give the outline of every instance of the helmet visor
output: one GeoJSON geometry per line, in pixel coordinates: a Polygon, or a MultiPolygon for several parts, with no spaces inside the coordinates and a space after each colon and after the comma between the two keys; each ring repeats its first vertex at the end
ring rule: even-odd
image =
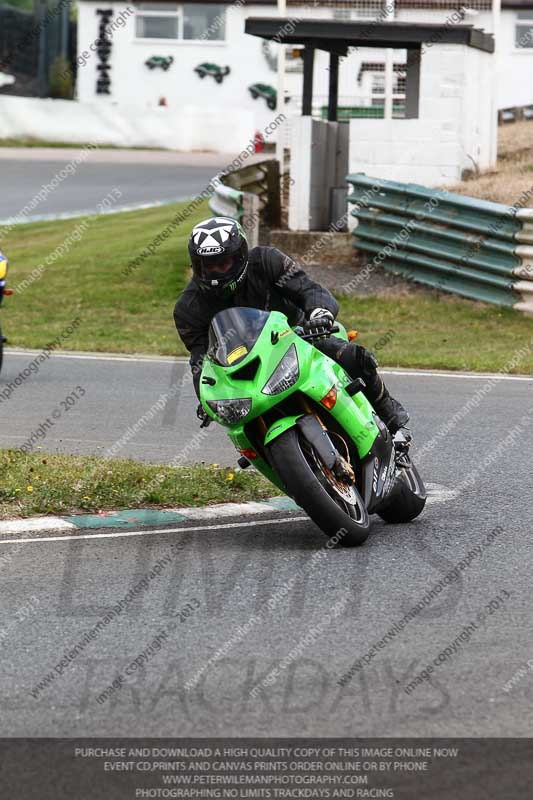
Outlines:
{"type": "Polygon", "coordinates": [[[219,257],[200,258],[199,271],[200,277],[206,280],[224,280],[232,277],[233,272],[239,260],[237,254],[229,255],[226,254],[219,257]]]}

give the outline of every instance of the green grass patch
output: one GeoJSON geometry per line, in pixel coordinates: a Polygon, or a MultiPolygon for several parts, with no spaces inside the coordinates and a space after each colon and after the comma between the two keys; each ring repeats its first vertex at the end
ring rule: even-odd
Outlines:
{"type": "Polygon", "coordinates": [[[339,297],[341,308],[340,317],[348,327],[353,327],[360,332],[357,341],[375,352],[379,362],[382,366],[491,372],[502,370],[520,374],[533,373],[533,320],[509,308],[482,304],[447,295],[425,294],[420,293],[405,297],[339,297]],[[523,347],[525,354],[513,367],[508,363],[523,347]]]}
{"type": "Polygon", "coordinates": [[[210,213],[207,204],[202,204],[136,269],[126,277],[121,272],[188,203],[181,203],[146,210],[67,220],[41,222],[13,227],[1,241],[1,248],[10,260],[8,283],[16,293],[5,301],[2,308],[2,327],[12,346],[41,348],[61,334],[74,318],[79,317],[80,323],[75,332],[61,345],[65,349],[162,354],[185,353],[174,326],[172,313],[175,301],[189,279],[187,242],[191,227],[210,213]],[[25,288],[21,286],[41,265],[45,265],[43,274],[25,288]],[[59,249],[69,242],[62,254],[59,249]]]}
{"type": "MultiPolygon", "coordinates": [[[[210,213],[205,202],[126,278],[121,272],[175,216],[185,203],[134,212],[16,226],[0,239],[0,246],[10,259],[9,283],[15,290],[44,264],[43,276],[5,301],[0,313],[2,325],[11,345],[39,349],[61,334],[76,316],[81,320],[74,333],[61,344],[65,349],[174,355],[187,353],[175,331],[172,315],[175,300],[189,279],[187,240],[192,226],[210,213]],[[76,229],[88,222],[78,241],[73,240],[76,229]],[[57,249],[71,241],[61,255],[57,249]]],[[[469,301],[445,294],[419,292],[406,296],[341,297],[341,319],[347,326],[359,329],[359,343],[376,350],[381,365],[393,366],[488,371],[506,369],[510,357],[533,337],[533,321],[514,310],[469,301]]],[[[517,362],[512,372],[533,373],[533,354],[517,362]]]]}
{"type": "Polygon", "coordinates": [[[87,513],[103,511],[140,508],[191,507],[223,502],[239,502],[262,499],[280,494],[276,488],[256,472],[246,473],[212,465],[200,465],[175,467],[151,465],[123,459],[105,459],[87,456],[49,455],[40,451],[26,454],[16,450],[4,450],[0,451],[0,518],[25,517],[33,515],[87,513]]]}

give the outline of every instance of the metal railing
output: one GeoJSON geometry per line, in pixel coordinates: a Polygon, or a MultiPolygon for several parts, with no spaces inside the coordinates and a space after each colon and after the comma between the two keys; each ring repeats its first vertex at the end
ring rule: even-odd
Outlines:
{"type": "Polygon", "coordinates": [[[533,313],[533,209],[504,205],[413,184],[407,184],[373,178],[359,172],[346,178],[352,190],[347,203],[354,206],[351,215],[356,218],[354,247],[372,255],[371,263],[408,279],[427,284],[438,289],[491,303],[510,306],[527,313],[533,313]]]}
{"type": "MultiPolygon", "coordinates": [[[[253,194],[258,197],[258,206],[262,221],[271,227],[278,227],[280,220],[280,188],[279,165],[276,159],[267,159],[263,161],[253,163],[235,170],[222,173],[218,176],[223,186],[227,187],[241,193],[253,194]]],[[[221,208],[226,201],[237,205],[239,201],[237,195],[222,192],[219,199],[213,201],[221,208]]],[[[215,209],[210,203],[211,210],[215,209]]],[[[214,197],[220,193],[216,192],[214,197]]]]}
{"type": "Polygon", "coordinates": [[[210,198],[208,204],[211,211],[218,216],[226,216],[241,221],[244,211],[244,192],[232,188],[221,183],[217,183],[213,194],[210,198]]]}
{"type": "Polygon", "coordinates": [[[217,216],[229,217],[238,220],[245,231],[249,247],[256,247],[259,242],[259,222],[260,218],[259,197],[253,193],[240,191],[220,183],[216,183],[214,192],[210,198],[208,204],[211,211],[217,216]]]}

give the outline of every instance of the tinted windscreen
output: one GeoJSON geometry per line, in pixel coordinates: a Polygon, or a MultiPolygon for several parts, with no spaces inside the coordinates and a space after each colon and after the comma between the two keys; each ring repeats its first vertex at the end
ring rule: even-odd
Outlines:
{"type": "Polygon", "coordinates": [[[246,357],[253,347],[265,325],[269,316],[268,312],[250,308],[238,307],[221,311],[213,318],[209,330],[209,345],[208,356],[214,361],[223,366],[233,366],[246,357]]]}

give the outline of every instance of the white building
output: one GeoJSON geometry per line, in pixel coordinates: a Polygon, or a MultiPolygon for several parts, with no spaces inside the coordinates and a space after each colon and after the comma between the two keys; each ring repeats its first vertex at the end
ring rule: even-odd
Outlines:
{"type": "MultiPolygon", "coordinates": [[[[247,17],[274,16],[277,8],[273,2],[238,0],[232,3],[176,2],[169,0],[148,0],[136,3],[93,0],[80,0],[78,20],[78,66],[77,97],[82,101],[152,108],[164,103],[172,110],[216,111],[224,116],[246,112],[254,130],[261,130],[272,117],[264,87],[276,87],[276,45],[244,34],[244,22],[247,17]],[[215,65],[221,71],[202,68],[202,64],[215,65]],[[253,98],[249,88],[261,84],[253,98]]],[[[533,84],[527,76],[533,72],[533,0],[502,0],[502,9],[497,37],[497,107],[504,108],[533,103],[533,84]]],[[[338,104],[350,113],[358,106],[381,106],[383,102],[383,57],[379,51],[362,48],[341,61],[338,104]]],[[[473,0],[466,6],[452,0],[395,0],[394,20],[454,24],[452,17],[454,10],[465,8],[463,22],[493,32],[491,0],[473,0]]],[[[382,4],[373,0],[309,0],[305,3],[289,2],[286,16],[295,18],[376,19],[382,12],[382,4]]],[[[288,47],[286,91],[291,99],[286,108],[298,114],[302,86],[301,61],[288,47]]],[[[315,92],[313,113],[319,116],[327,100],[327,59],[317,58],[315,65],[315,92]]],[[[400,56],[396,69],[395,105],[402,105],[402,76],[400,56]]]]}

